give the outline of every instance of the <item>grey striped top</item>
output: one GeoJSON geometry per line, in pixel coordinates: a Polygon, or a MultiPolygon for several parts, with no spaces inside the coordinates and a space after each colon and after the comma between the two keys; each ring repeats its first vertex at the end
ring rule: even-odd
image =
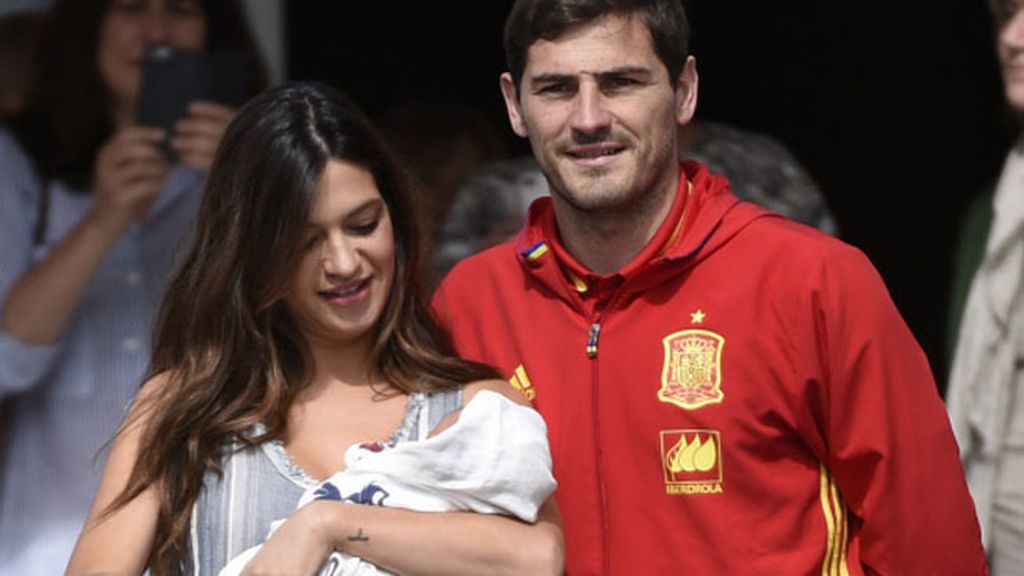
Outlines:
{"type": "MultiPolygon", "coordinates": [[[[264,541],[272,522],[291,516],[304,490],[319,485],[318,480],[312,478],[291,459],[280,441],[271,441],[258,446],[233,452],[223,463],[224,474],[222,478],[211,472],[207,473],[202,491],[193,511],[188,556],[185,560],[185,574],[196,576],[215,576],[226,563],[237,554],[264,541]]],[[[461,406],[461,389],[430,394],[416,393],[409,396],[403,421],[390,440],[396,443],[421,440],[447,415],[461,406]]]]}

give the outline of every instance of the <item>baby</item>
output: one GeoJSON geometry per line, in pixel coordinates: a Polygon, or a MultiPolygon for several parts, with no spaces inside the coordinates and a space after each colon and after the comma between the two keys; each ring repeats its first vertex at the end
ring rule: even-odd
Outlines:
{"type": "MultiPolygon", "coordinates": [[[[555,489],[545,423],[538,413],[531,408],[517,404],[495,392],[481,390],[469,401],[453,421],[445,419],[427,439],[391,445],[377,442],[351,446],[345,453],[346,469],[335,474],[317,487],[306,491],[299,502],[298,508],[320,498],[349,503],[403,508],[420,511],[466,511],[508,515],[526,522],[535,522],[539,508],[555,489]]],[[[344,576],[385,575],[389,573],[357,557],[334,551],[320,570],[317,576],[344,576]]],[[[236,556],[220,571],[219,576],[238,576],[261,547],[255,546],[236,556]]],[[[270,534],[282,523],[283,519],[272,524],[270,534]]]]}

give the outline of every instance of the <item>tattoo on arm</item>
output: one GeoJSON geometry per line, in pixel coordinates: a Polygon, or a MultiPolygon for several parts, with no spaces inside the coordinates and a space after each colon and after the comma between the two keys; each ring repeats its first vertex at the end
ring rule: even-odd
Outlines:
{"type": "Polygon", "coordinates": [[[359,528],[356,534],[348,536],[347,539],[350,542],[367,542],[370,540],[369,536],[364,533],[362,528],[359,528]]]}

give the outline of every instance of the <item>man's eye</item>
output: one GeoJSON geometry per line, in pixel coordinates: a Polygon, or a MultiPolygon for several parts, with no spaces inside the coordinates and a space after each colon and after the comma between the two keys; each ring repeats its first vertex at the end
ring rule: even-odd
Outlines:
{"type": "Polygon", "coordinates": [[[557,95],[569,93],[571,90],[571,86],[567,83],[553,83],[549,84],[540,85],[535,91],[539,94],[557,95]]]}
{"type": "Polygon", "coordinates": [[[637,80],[629,77],[615,77],[607,79],[603,84],[605,88],[612,90],[627,88],[640,84],[637,80]]]}

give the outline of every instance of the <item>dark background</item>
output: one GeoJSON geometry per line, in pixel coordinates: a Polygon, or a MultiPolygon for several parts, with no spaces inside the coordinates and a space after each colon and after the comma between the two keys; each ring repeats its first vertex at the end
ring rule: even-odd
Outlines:
{"type": "MultiPolygon", "coordinates": [[[[700,78],[699,119],[722,121],[777,137],[795,153],[821,187],[840,228],[840,237],[865,251],[881,272],[897,304],[931,360],[942,389],[949,360],[944,348],[952,254],[959,218],[974,192],[995,179],[1015,128],[1004,109],[988,9],[984,0],[869,2],[816,2],[696,0],[687,2],[700,78]]],[[[500,35],[509,0],[481,0],[462,2],[287,2],[288,77],[324,80],[346,91],[378,121],[394,106],[407,101],[440,101],[481,111],[506,142],[511,154],[529,151],[507,128],[496,77],[504,70],[500,35]]]]}

